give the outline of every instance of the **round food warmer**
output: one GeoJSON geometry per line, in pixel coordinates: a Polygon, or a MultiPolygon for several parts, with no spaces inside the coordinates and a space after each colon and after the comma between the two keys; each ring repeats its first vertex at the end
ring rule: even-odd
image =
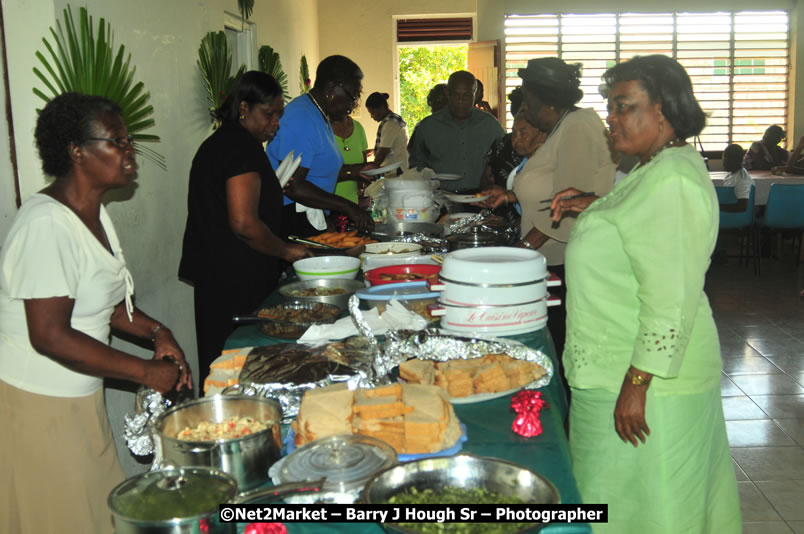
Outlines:
{"type": "Polygon", "coordinates": [[[441,292],[438,305],[431,308],[431,315],[441,317],[442,328],[458,331],[490,333],[501,335],[521,334],[543,328],[547,323],[547,307],[560,304],[560,299],[550,296],[546,288],[561,285],[561,280],[548,272],[544,256],[539,252],[523,248],[507,247],[486,247],[459,250],[448,254],[445,258],[439,276],[439,281],[430,284],[430,289],[441,292]]]}

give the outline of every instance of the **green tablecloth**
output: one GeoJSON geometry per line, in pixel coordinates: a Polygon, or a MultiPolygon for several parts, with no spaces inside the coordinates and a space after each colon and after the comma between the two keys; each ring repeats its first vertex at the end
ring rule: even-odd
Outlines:
{"type": "MultiPolygon", "coordinates": [[[[464,443],[463,450],[480,455],[505,459],[527,467],[547,477],[558,488],[562,503],[570,504],[582,502],[572,473],[567,438],[563,427],[568,408],[566,397],[558,371],[553,343],[547,328],[538,331],[510,338],[542,351],[551,357],[554,364],[554,377],[549,385],[541,389],[544,398],[550,406],[541,412],[543,434],[533,438],[523,438],[510,430],[515,414],[510,408],[511,396],[474,404],[454,405],[456,415],[466,427],[468,440],[464,443]]],[[[378,524],[355,523],[351,524],[328,524],[296,523],[287,525],[290,533],[325,532],[379,533],[383,531],[378,524]]],[[[225,345],[226,349],[254,346],[263,346],[286,342],[263,334],[253,325],[239,327],[228,339],[225,345]]],[[[551,525],[541,531],[547,534],[573,534],[590,533],[590,528],[585,524],[551,525]]]]}

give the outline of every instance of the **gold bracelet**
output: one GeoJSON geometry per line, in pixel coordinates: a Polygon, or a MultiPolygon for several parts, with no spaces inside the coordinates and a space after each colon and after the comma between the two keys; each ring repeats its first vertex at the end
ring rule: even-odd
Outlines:
{"type": "Polygon", "coordinates": [[[649,379],[647,375],[643,375],[635,373],[630,370],[626,374],[626,378],[629,379],[632,385],[641,386],[647,386],[649,382],[649,379]]]}

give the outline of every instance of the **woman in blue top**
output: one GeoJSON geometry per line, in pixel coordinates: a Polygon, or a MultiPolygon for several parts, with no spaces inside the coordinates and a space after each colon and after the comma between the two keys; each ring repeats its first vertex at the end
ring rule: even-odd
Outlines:
{"type": "MultiPolygon", "coordinates": [[[[296,211],[296,203],[312,208],[337,211],[345,214],[361,230],[373,229],[373,222],[369,214],[350,201],[334,194],[339,174],[343,166],[343,159],[330,123],[330,115],[340,116],[350,113],[358,101],[362,90],[363,71],[353,61],[343,56],[336,55],[325,58],[318,66],[314,86],[308,93],[299,96],[288,104],[280,121],[280,126],[276,137],[265,149],[274,170],[292,149],[295,156],[301,155],[301,164],[284,190],[283,213],[283,234],[288,235],[311,236],[322,229],[311,226],[305,213],[296,211]]],[[[347,171],[357,176],[364,164],[349,165],[347,171]]]]}

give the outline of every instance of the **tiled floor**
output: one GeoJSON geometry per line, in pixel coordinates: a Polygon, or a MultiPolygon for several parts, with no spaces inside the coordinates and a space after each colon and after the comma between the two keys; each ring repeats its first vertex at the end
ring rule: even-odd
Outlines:
{"type": "Polygon", "coordinates": [[[761,276],[754,276],[750,268],[740,265],[734,258],[724,265],[713,265],[708,274],[706,288],[718,327],[724,366],[722,393],[727,429],[739,487],[745,534],[804,534],[804,298],[798,297],[804,281],[804,266],[788,256],[782,260],[763,260],[761,276]]]}

